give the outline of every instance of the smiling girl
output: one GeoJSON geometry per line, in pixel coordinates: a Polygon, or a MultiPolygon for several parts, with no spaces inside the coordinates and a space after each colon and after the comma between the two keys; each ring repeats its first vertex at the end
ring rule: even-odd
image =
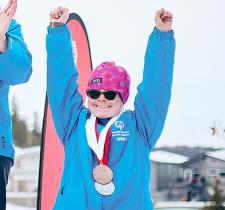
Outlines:
{"type": "Polygon", "coordinates": [[[78,89],[78,74],[73,57],[70,32],[66,24],[69,15],[67,8],[58,7],[50,13],[51,25],[48,29],[47,42],[47,53],[48,81],[47,90],[55,127],[59,137],[64,147],[65,154],[64,169],[60,187],[54,209],[59,210],[153,210],[149,188],[150,172],[149,154],[154,147],[163,129],[171,96],[172,81],[175,47],[174,35],[172,30],[172,14],[163,9],[156,12],[155,21],[156,26],[150,36],[145,56],[143,80],[138,87],[138,91],[134,103],[135,111],[123,111],[123,107],[129,96],[130,78],[126,70],[112,62],[104,62],[94,69],[87,85],[88,107],[83,106],[82,97],[78,89]]]}

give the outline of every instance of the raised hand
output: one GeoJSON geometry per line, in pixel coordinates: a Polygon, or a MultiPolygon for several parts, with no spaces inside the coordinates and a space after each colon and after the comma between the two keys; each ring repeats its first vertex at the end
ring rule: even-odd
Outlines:
{"type": "Polygon", "coordinates": [[[173,18],[173,14],[168,11],[162,8],[163,9],[161,9],[156,12],[155,19],[155,24],[158,30],[162,31],[163,32],[168,32],[172,30],[173,18]]]}
{"type": "Polygon", "coordinates": [[[64,7],[59,7],[55,9],[50,13],[50,22],[56,22],[66,24],[69,17],[69,12],[68,8],[64,7]]]}
{"type": "Polygon", "coordinates": [[[5,35],[9,27],[11,21],[16,12],[17,8],[17,0],[9,0],[9,1],[6,7],[5,7],[2,11],[0,7],[0,42],[3,39],[5,39],[5,35]]]}

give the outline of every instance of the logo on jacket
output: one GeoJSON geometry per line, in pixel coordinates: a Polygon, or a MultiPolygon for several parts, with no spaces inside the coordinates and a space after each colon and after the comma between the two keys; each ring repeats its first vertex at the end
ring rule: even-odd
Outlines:
{"type": "Polygon", "coordinates": [[[116,121],[115,123],[115,127],[120,130],[114,131],[112,133],[112,137],[116,137],[116,140],[121,142],[125,142],[127,141],[130,134],[130,132],[129,131],[125,131],[123,130],[125,125],[124,126],[124,122],[120,121],[116,121]]]}
{"type": "Polygon", "coordinates": [[[121,121],[116,121],[115,124],[115,126],[121,130],[124,128],[124,123],[121,121]]]}
{"type": "Polygon", "coordinates": [[[77,45],[75,41],[76,40],[72,40],[72,50],[75,63],[77,66],[78,56],[78,52],[77,45]]]}

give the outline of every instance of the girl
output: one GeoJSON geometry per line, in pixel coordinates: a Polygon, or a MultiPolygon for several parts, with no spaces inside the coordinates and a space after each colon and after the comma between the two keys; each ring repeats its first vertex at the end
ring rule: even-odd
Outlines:
{"type": "Polygon", "coordinates": [[[78,73],[74,63],[70,33],[66,24],[68,17],[68,9],[60,7],[51,12],[50,16],[52,23],[48,29],[47,42],[47,54],[48,80],[47,90],[55,127],[60,139],[64,146],[65,156],[64,169],[60,187],[54,209],[59,210],[143,210],[149,210],[153,209],[149,190],[150,168],[149,155],[162,131],[166,117],[171,95],[171,91],[174,59],[175,43],[172,29],[172,14],[163,9],[156,12],[155,21],[156,26],[150,36],[145,57],[143,80],[138,87],[138,92],[135,99],[135,110],[122,112],[123,106],[129,97],[130,77],[124,68],[116,66],[114,62],[104,62],[93,71],[87,86],[88,108],[83,106],[82,97],[79,92],[77,83],[78,73]]]}

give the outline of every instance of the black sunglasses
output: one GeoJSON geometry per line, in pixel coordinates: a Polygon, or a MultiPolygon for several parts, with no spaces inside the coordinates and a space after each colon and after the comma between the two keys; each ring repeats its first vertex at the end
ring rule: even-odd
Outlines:
{"type": "Polygon", "coordinates": [[[106,91],[102,92],[97,90],[87,90],[86,92],[88,96],[92,99],[98,99],[102,93],[104,95],[105,99],[110,100],[114,100],[118,93],[117,91],[106,91]]]}

